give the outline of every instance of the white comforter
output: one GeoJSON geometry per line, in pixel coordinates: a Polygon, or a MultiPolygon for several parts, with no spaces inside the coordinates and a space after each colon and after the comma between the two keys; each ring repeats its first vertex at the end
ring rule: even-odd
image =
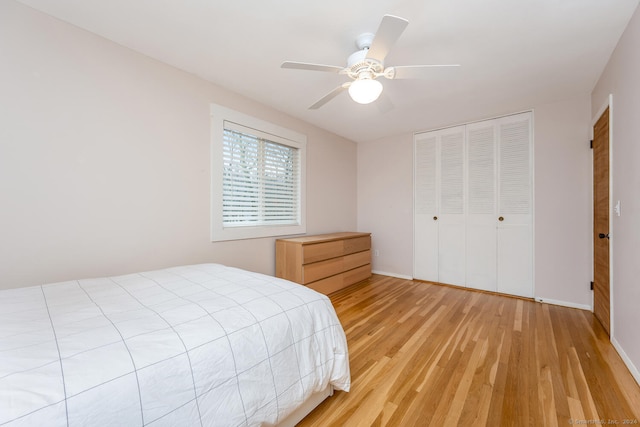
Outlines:
{"type": "Polygon", "coordinates": [[[328,298],[310,289],[281,279],[215,264],[203,264],[116,277],[59,283],[0,292],[0,426],[246,426],[275,424],[292,411],[311,394],[332,384],[336,389],[349,390],[350,378],[345,335],[328,298]]]}

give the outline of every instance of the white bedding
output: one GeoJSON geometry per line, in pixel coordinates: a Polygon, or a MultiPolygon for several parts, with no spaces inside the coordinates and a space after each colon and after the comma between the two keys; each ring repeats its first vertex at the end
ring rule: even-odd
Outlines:
{"type": "Polygon", "coordinates": [[[347,392],[351,384],[345,335],[329,299],[325,296],[303,286],[277,278],[214,264],[202,264],[108,278],[75,281],[0,291],[0,426],[247,426],[276,424],[312,394],[330,386],[347,392]]]}

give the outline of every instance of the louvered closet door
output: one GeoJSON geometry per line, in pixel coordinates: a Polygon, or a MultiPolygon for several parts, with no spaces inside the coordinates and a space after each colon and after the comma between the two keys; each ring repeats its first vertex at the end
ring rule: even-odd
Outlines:
{"type": "Polygon", "coordinates": [[[439,282],[448,284],[465,285],[466,281],[465,256],[465,185],[465,128],[461,126],[440,131],[439,140],[439,169],[440,175],[439,192],[438,239],[438,260],[439,282]]]}
{"type": "Polygon", "coordinates": [[[498,172],[498,214],[497,251],[497,292],[529,297],[533,297],[533,254],[532,219],[533,215],[532,190],[532,151],[531,130],[532,122],[530,112],[498,119],[498,172]]]}
{"type": "Polygon", "coordinates": [[[435,132],[416,134],[414,152],[414,267],[414,277],[418,279],[437,282],[438,278],[438,224],[436,220],[438,213],[438,189],[439,176],[437,168],[438,138],[435,132]]]}
{"type": "Polygon", "coordinates": [[[466,126],[467,136],[467,185],[468,191],[467,214],[467,242],[466,251],[467,286],[472,288],[493,291],[497,291],[497,188],[497,145],[498,129],[494,120],[471,124],[466,126]]]}
{"type": "Polygon", "coordinates": [[[465,277],[465,257],[464,164],[465,160],[464,141],[464,127],[457,127],[416,135],[415,139],[414,180],[415,196],[414,225],[415,229],[414,242],[414,277],[418,279],[451,284],[464,285],[465,277]]]}

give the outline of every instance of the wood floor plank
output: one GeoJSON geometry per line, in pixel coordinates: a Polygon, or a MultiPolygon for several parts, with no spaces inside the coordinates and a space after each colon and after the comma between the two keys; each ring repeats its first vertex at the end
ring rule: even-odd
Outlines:
{"type": "Polygon", "coordinates": [[[640,388],[609,341],[607,334],[591,312],[539,303],[533,301],[423,282],[375,275],[370,279],[331,295],[332,302],[347,334],[352,378],[352,392],[337,392],[301,421],[300,426],[547,426],[594,423],[599,420],[640,420],[640,388]]]}

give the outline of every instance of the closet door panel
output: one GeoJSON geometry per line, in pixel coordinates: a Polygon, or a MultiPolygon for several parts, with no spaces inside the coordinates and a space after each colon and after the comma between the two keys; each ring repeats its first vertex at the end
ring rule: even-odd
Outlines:
{"type": "Polygon", "coordinates": [[[465,231],[464,224],[448,223],[439,223],[439,249],[438,254],[439,268],[439,277],[438,281],[442,283],[462,286],[466,286],[465,255],[465,231]]]}
{"type": "Polygon", "coordinates": [[[439,191],[438,240],[439,282],[443,283],[466,286],[465,258],[466,234],[465,201],[465,131],[463,126],[440,131],[439,140],[439,191]]]}
{"type": "Polygon", "coordinates": [[[532,219],[533,215],[532,198],[532,168],[531,113],[524,113],[499,119],[499,139],[498,216],[498,274],[497,291],[527,297],[533,297],[533,262],[532,219]]]}
{"type": "Polygon", "coordinates": [[[467,287],[490,291],[497,291],[497,249],[496,226],[483,224],[468,224],[467,233],[467,250],[466,279],[467,287]]]}
{"type": "Polygon", "coordinates": [[[439,263],[438,258],[439,254],[438,245],[439,240],[438,227],[434,220],[427,216],[416,216],[415,225],[415,236],[414,251],[415,255],[414,266],[414,276],[416,279],[434,282],[439,282],[439,263]]]}
{"type": "Polygon", "coordinates": [[[533,297],[532,268],[532,244],[531,232],[529,228],[521,225],[506,225],[499,228],[498,233],[498,283],[497,292],[525,297],[533,297]]]}
{"type": "Polygon", "coordinates": [[[467,185],[468,191],[467,214],[466,277],[467,286],[472,288],[493,291],[497,291],[497,260],[496,251],[497,243],[496,232],[497,228],[496,207],[496,175],[497,163],[496,159],[497,129],[494,120],[467,125],[467,185]]]}
{"type": "Polygon", "coordinates": [[[499,119],[499,213],[506,218],[507,214],[513,220],[521,223],[530,222],[532,210],[532,172],[530,130],[531,122],[529,113],[523,115],[513,116],[499,119]]]}
{"type": "Polygon", "coordinates": [[[437,171],[438,139],[434,133],[416,135],[414,151],[414,235],[414,277],[418,279],[436,282],[439,280],[438,265],[438,224],[436,219],[438,214],[438,183],[439,179],[437,171]]]}

